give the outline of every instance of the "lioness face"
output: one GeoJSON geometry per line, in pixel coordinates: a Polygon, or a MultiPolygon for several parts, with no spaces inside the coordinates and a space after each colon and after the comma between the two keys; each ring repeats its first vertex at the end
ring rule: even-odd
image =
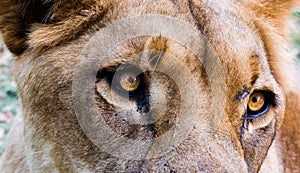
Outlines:
{"type": "MultiPolygon", "coordinates": [[[[249,1],[161,1],[118,0],[110,1],[30,2],[28,6],[8,1],[4,3],[14,3],[14,8],[22,9],[28,20],[23,23],[29,33],[21,38],[13,37],[10,30],[20,28],[19,24],[13,23],[9,26],[2,26],[8,47],[17,55],[14,72],[22,101],[25,121],[25,144],[29,169],[34,172],[83,172],[224,172],[258,172],[263,164],[284,116],[285,108],[285,94],[291,90],[289,72],[279,70],[278,65],[285,70],[290,67],[287,59],[284,34],[280,34],[276,31],[283,28],[283,21],[262,12],[278,7],[271,2],[262,3],[249,1]]],[[[276,9],[280,14],[288,16],[287,12],[296,2],[281,2],[286,9],[276,9]]],[[[18,11],[12,10],[6,17],[18,11]]]]}

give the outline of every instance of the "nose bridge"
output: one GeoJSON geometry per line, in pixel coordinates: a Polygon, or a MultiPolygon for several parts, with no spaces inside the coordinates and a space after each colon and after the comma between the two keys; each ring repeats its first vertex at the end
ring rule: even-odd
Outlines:
{"type": "MultiPolygon", "coordinates": [[[[246,161],[245,161],[243,156],[234,144],[227,141],[213,139],[206,145],[207,149],[208,147],[206,155],[207,153],[210,161],[211,159],[211,163],[212,164],[208,165],[208,169],[212,172],[221,172],[220,168],[223,168],[222,172],[231,172],[244,173],[248,173],[248,169],[246,161]]],[[[208,159],[206,158],[202,158],[201,161],[205,161],[208,159]]],[[[222,138],[219,135],[218,138],[222,138]]]]}
{"type": "Polygon", "coordinates": [[[228,173],[229,172],[248,172],[248,168],[247,163],[244,157],[244,151],[242,145],[240,141],[239,133],[236,129],[232,122],[230,122],[229,117],[230,112],[226,112],[221,121],[219,125],[211,137],[213,152],[215,152],[214,156],[220,156],[219,161],[220,162],[226,167],[228,173]]]}
{"type": "MultiPolygon", "coordinates": [[[[182,62],[189,63],[189,68],[194,70],[193,75],[199,78],[198,85],[203,87],[199,93],[194,93],[193,97],[197,97],[198,95],[202,95],[201,103],[198,104],[198,109],[202,109],[206,104],[207,110],[200,112],[207,114],[206,119],[208,126],[212,132],[210,138],[202,138],[201,141],[199,136],[203,136],[204,131],[199,130],[195,130],[198,135],[193,136],[189,136],[189,140],[199,140],[200,142],[196,144],[189,144],[189,142],[185,141],[180,145],[186,145],[181,148],[181,146],[175,150],[181,152],[174,155],[177,161],[169,161],[174,164],[167,164],[171,167],[175,167],[186,162],[182,159],[188,157],[191,161],[184,165],[197,165],[195,168],[199,171],[203,170],[210,172],[248,172],[247,164],[244,158],[244,153],[239,140],[239,136],[237,131],[230,121],[228,119],[231,110],[225,110],[226,105],[233,96],[229,94],[230,89],[226,88],[225,78],[226,74],[222,70],[222,62],[216,60],[218,58],[213,50],[214,49],[207,44],[206,51],[206,57],[202,59],[205,61],[200,62],[194,58],[188,57],[188,60],[181,57],[185,57],[181,54],[177,56],[182,62]],[[203,102],[203,92],[210,96],[210,98],[206,96],[203,102]],[[201,68],[195,68],[196,64],[201,64],[201,68]],[[184,150],[189,147],[193,152],[184,150]],[[209,85],[203,85],[204,80],[209,85]],[[207,75],[198,75],[205,73],[207,75]],[[212,104],[208,104],[208,102],[212,102],[212,104]],[[184,155],[180,154],[184,152],[184,155]],[[203,72],[199,71],[203,70],[203,72]]],[[[169,44],[168,51],[175,51],[173,44],[169,44]]],[[[199,123],[198,127],[203,126],[203,124],[199,123]]],[[[170,66],[169,63],[164,66],[170,66]]],[[[204,116],[199,114],[199,117],[204,116]]]]}
{"type": "Polygon", "coordinates": [[[217,132],[209,137],[204,141],[197,141],[197,132],[193,131],[190,135],[188,139],[182,142],[182,144],[178,146],[166,155],[158,159],[150,160],[144,160],[141,165],[141,169],[144,170],[160,171],[162,170],[171,172],[175,170],[179,172],[211,172],[222,173],[226,172],[231,173],[248,173],[248,168],[246,163],[238,149],[231,138],[231,136],[227,134],[217,132]]]}

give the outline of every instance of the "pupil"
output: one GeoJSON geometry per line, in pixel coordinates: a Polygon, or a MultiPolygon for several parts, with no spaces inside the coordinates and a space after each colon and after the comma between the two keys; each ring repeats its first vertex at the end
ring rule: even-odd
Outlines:
{"type": "Polygon", "coordinates": [[[136,80],[136,78],[134,77],[129,77],[128,80],[129,83],[134,83],[136,80]]]}
{"type": "Polygon", "coordinates": [[[252,102],[256,103],[258,100],[258,98],[257,97],[253,97],[252,100],[252,102]]]}

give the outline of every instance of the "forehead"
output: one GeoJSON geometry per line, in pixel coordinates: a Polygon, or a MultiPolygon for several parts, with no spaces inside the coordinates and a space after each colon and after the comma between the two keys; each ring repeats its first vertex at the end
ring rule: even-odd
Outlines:
{"type": "MultiPolygon", "coordinates": [[[[249,75],[244,75],[252,73],[253,69],[251,66],[261,64],[265,69],[269,67],[265,56],[264,46],[261,40],[255,25],[255,18],[251,11],[241,3],[232,0],[212,1],[205,1],[191,0],[187,1],[177,0],[146,1],[134,0],[125,0],[123,1],[115,0],[108,4],[106,12],[102,19],[97,19],[96,24],[90,24],[94,27],[85,28],[82,32],[91,36],[96,30],[104,28],[121,19],[128,18],[137,17],[141,15],[153,14],[160,15],[171,16],[190,24],[198,30],[196,32],[202,33],[216,53],[222,64],[226,70],[224,72],[229,81],[233,81],[233,85],[240,89],[245,83],[249,83],[249,75]]],[[[74,26],[67,23],[63,23],[59,30],[54,30],[50,28],[51,32],[45,32],[44,28],[39,29],[38,26],[31,36],[30,43],[40,45],[48,42],[52,42],[55,37],[55,42],[62,40],[64,36],[60,33],[67,33],[72,30],[74,26]],[[48,33],[47,35],[37,34],[41,32],[48,33]],[[60,32],[54,37],[51,33],[60,32]],[[63,37],[58,40],[57,37],[63,37]]],[[[51,18],[55,20],[60,17],[62,12],[54,12],[51,18]]],[[[185,29],[177,29],[179,35],[189,35],[185,29]]],[[[112,39],[119,36],[112,34],[108,36],[112,39]]],[[[169,30],[162,27],[161,30],[169,30]]],[[[106,6],[100,3],[99,6],[106,6]]],[[[173,25],[168,26],[172,29],[173,25]]],[[[94,12],[97,13],[97,7],[94,12]]],[[[65,52],[69,50],[62,50],[65,52]]]]}
{"type": "MultiPolygon", "coordinates": [[[[111,18],[116,20],[127,17],[137,16],[143,14],[158,14],[171,16],[188,23],[196,28],[207,40],[216,53],[218,57],[224,66],[225,72],[229,81],[238,82],[232,84],[236,86],[240,85],[240,89],[251,80],[251,76],[263,69],[268,69],[268,65],[263,43],[256,25],[255,16],[252,11],[242,4],[242,3],[230,0],[216,1],[200,1],[196,0],[184,1],[174,1],[147,1],[144,3],[139,3],[133,1],[130,3],[116,5],[115,11],[122,11],[111,18]]],[[[183,29],[178,31],[178,35],[188,35],[187,30],[183,29]]]]}

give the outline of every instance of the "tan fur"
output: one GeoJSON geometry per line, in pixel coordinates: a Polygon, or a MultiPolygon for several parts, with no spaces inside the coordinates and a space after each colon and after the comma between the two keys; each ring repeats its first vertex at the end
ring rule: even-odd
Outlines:
{"type": "MultiPolygon", "coordinates": [[[[299,88],[295,86],[294,60],[289,51],[288,26],[292,9],[300,4],[298,0],[279,1],[249,0],[238,1],[234,0],[210,1],[186,0],[162,0],[156,1],[124,0],[32,1],[0,0],[0,27],[6,44],[12,53],[17,55],[14,72],[23,106],[24,119],[20,117],[10,135],[7,148],[0,167],[5,172],[222,172],[300,172],[300,132],[298,128],[300,124],[300,103],[299,88]],[[126,62],[131,56],[138,54],[138,68],[142,69],[150,63],[151,68],[160,68],[172,71],[173,80],[161,73],[150,72],[144,75],[149,84],[146,94],[150,95],[149,104],[156,114],[164,112],[163,116],[156,122],[151,125],[143,126],[129,123],[128,116],[133,115],[135,121],[142,120],[146,110],[138,107],[139,99],[125,100],[113,91],[107,81],[97,76],[93,100],[97,103],[98,113],[95,117],[89,109],[84,113],[97,120],[100,115],[114,132],[129,139],[136,140],[153,140],[170,131],[182,116],[180,112],[182,100],[186,94],[190,111],[198,112],[191,131],[185,139],[169,153],[156,158],[133,160],[121,158],[99,148],[83,129],[75,113],[76,102],[81,99],[74,97],[72,88],[76,75],[76,66],[80,61],[80,55],[91,38],[99,31],[122,18],[153,14],[171,16],[188,23],[205,37],[219,59],[226,86],[224,90],[219,89],[215,94],[208,74],[210,69],[214,69],[219,64],[212,60],[213,54],[210,49],[198,44],[199,49],[207,51],[204,61],[200,62],[191,51],[186,49],[188,45],[181,45],[177,42],[161,36],[145,36],[133,38],[114,46],[107,58],[99,59],[100,67],[92,70],[107,70],[103,77],[117,66],[126,62]],[[249,95],[256,90],[266,90],[275,94],[276,104],[262,117],[249,122],[245,117],[249,95]],[[168,55],[180,61],[191,73],[193,84],[187,87],[185,92],[179,87],[192,81],[180,76],[185,72],[177,61],[168,60],[168,55]],[[215,102],[221,103],[224,98],[224,106],[215,104],[213,110],[220,106],[225,112],[218,123],[212,116],[210,106],[215,102]],[[224,92],[226,97],[214,97],[224,92]],[[192,101],[199,97],[198,103],[192,101]],[[116,96],[116,101],[110,96],[116,96]]],[[[153,153],[144,150],[152,146],[148,144],[139,152],[145,158],[153,153]]],[[[190,34],[183,30],[176,33],[183,36],[190,34]]],[[[90,56],[98,56],[100,50],[94,50],[90,56]]],[[[92,121],[89,127],[97,126],[98,121],[92,121]]],[[[114,39],[118,37],[112,33],[106,37],[114,39]]],[[[176,140],[166,138],[165,141],[176,140]]]]}

